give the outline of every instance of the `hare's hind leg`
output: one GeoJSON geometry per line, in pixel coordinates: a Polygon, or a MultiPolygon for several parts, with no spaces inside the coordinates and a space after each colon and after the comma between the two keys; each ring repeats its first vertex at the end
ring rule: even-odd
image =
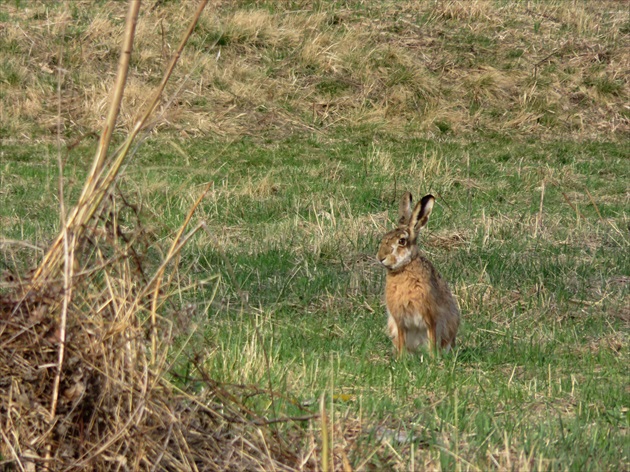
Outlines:
{"type": "Polygon", "coordinates": [[[398,331],[398,335],[396,339],[396,345],[398,357],[402,356],[405,352],[406,350],[406,346],[405,331],[399,328],[398,331]]]}
{"type": "Polygon", "coordinates": [[[449,352],[450,350],[455,348],[456,343],[456,339],[454,336],[451,340],[445,339],[443,338],[441,342],[441,348],[442,348],[444,352],[449,352]]]}

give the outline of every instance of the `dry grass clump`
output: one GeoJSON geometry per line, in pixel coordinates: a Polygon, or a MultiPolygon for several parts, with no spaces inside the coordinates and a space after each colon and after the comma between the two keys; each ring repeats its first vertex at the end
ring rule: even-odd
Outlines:
{"type": "Polygon", "coordinates": [[[441,19],[451,19],[468,21],[481,19],[490,17],[493,13],[494,8],[491,2],[486,0],[477,0],[465,1],[457,0],[459,1],[437,2],[432,12],[433,17],[441,19]]]}
{"type": "MultiPolygon", "coordinates": [[[[175,296],[186,296],[184,289],[173,283],[163,284],[156,302],[161,314],[154,327],[150,321],[153,299],[149,282],[160,267],[159,261],[145,253],[151,242],[140,221],[130,221],[137,229],[127,234],[120,229],[118,212],[113,204],[103,216],[104,223],[90,230],[84,244],[77,252],[77,269],[71,288],[73,295],[70,301],[61,281],[50,280],[45,290],[29,292],[27,280],[4,282],[0,302],[0,415],[1,419],[0,459],[5,466],[20,470],[192,470],[205,470],[288,470],[282,463],[298,463],[290,448],[267,431],[263,419],[255,417],[222,387],[198,370],[199,381],[206,385],[202,393],[189,394],[173,385],[169,369],[179,360],[173,352],[173,343],[192,334],[173,326],[171,319],[186,319],[186,327],[203,320],[204,310],[200,308],[185,312],[170,300],[175,296]],[[58,370],[61,339],[66,349],[62,369],[58,370]],[[156,349],[151,351],[149,340],[155,331],[158,335],[156,349]]],[[[176,279],[177,265],[174,260],[164,277],[165,282],[176,279]]],[[[121,200],[116,199],[122,213],[134,214],[121,200]]]]}

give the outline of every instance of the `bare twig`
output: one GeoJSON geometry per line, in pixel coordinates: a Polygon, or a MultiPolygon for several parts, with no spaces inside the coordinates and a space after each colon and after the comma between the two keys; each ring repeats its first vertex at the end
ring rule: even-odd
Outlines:
{"type": "Polygon", "coordinates": [[[567,196],[565,192],[561,192],[563,196],[563,197],[569,206],[575,211],[578,218],[583,218],[578,209],[570,200],[568,196],[567,196]]]}
{"type": "Polygon", "coordinates": [[[73,285],[72,281],[74,272],[74,262],[76,243],[75,236],[70,234],[66,227],[64,242],[65,261],[64,268],[64,283],[63,298],[61,316],[59,324],[58,339],[59,344],[58,353],[57,369],[54,380],[50,411],[51,421],[54,417],[56,412],[61,375],[63,368],[66,340],[66,330],[68,309],[72,298],[72,293],[73,285]]]}
{"type": "MultiPolygon", "coordinates": [[[[125,87],[134,40],[138,14],[140,8],[141,0],[130,0],[125,26],[125,30],[121,52],[118,66],[116,79],[113,90],[114,92],[111,103],[93,163],[92,169],[89,175],[94,176],[98,175],[104,165],[112,135],[116,124],[125,87]]],[[[93,187],[86,185],[83,193],[92,191],[93,187]]],[[[97,184],[94,180],[88,179],[88,183],[97,184]]]]}
{"type": "MultiPolygon", "coordinates": [[[[64,267],[63,300],[58,335],[59,346],[56,372],[53,382],[53,388],[51,397],[50,414],[51,423],[53,422],[56,414],[60,383],[63,366],[65,351],[66,330],[68,309],[72,296],[72,282],[74,266],[74,240],[69,242],[70,236],[66,222],[66,218],[64,202],[63,167],[61,156],[61,93],[63,49],[60,46],[59,53],[57,92],[58,104],[57,131],[58,150],[57,155],[59,171],[58,189],[59,193],[60,207],[60,217],[63,230],[64,254],[64,267]]],[[[51,444],[48,442],[46,456],[49,461],[51,453],[51,444]]]]}
{"type": "MultiPolygon", "coordinates": [[[[81,239],[82,228],[92,216],[93,212],[85,212],[86,205],[94,196],[95,190],[99,185],[98,176],[102,169],[118,114],[126,79],[140,4],[140,0],[130,0],[125,26],[125,30],[114,93],[107,118],[93,163],[91,172],[89,173],[81,195],[77,204],[68,218],[63,229],[50,247],[43,260],[33,275],[31,282],[31,290],[40,290],[43,280],[56,274],[60,267],[63,252],[62,247],[67,228],[75,227],[74,233],[77,241],[81,239]]],[[[100,198],[96,206],[101,202],[100,198]]]]}
{"type": "Polygon", "coordinates": [[[9,245],[16,245],[43,252],[45,250],[44,249],[40,247],[26,241],[15,240],[11,239],[0,239],[0,246],[9,245]]]}
{"type": "Polygon", "coordinates": [[[586,192],[590,200],[598,215],[599,219],[601,223],[605,223],[605,222],[589,190],[585,187],[586,192]]]}
{"type": "Polygon", "coordinates": [[[328,423],[328,419],[325,406],[325,397],[323,393],[320,399],[320,401],[321,434],[322,434],[322,472],[328,472],[329,468],[329,456],[330,452],[328,423]]]}

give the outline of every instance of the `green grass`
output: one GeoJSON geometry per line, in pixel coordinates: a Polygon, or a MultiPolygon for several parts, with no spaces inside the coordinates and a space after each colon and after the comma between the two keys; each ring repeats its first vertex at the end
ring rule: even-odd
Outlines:
{"type": "MultiPolygon", "coordinates": [[[[414,466],[445,469],[618,470],[628,466],[629,393],[628,388],[628,313],[630,265],[626,183],[630,170],[624,142],[514,141],[504,137],[440,142],[373,133],[360,129],[337,129],[326,136],[297,133],[283,141],[244,139],[228,145],[216,140],[151,140],[139,149],[120,186],[140,204],[157,235],[166,236],[180,224],[188,206],[209,180],[215,185],[195,216],[206,221],[211,234],[202,234],[186,248],[181,262],[186,277],[192,281],[222,275],[216,298],[211,285],[188,296],[197,333],[184,352],[203,352],[202,363],[212,377],[228,384],[256,385],[276,392],[278,396],[258,395],[245,400],[253,409],[269,417],[316,412],[320,394],[334,399],[337,443],[345,442],[349,460],[355,467],[366,461],[374,468],[410,467],[413,454],[414,466]],[[384,274],[373,258],[380,235],[390,227],[402,189],[438,195],[438,204],[420,243],[450,284],[460,303],[463,319],[457,352],[438,360],[415,355],[396,362],[384,330],[385,315],[381,300],[384,274]],[[398,443],[393,439],[401,429],[414,441],[398,443]],[[543,180],[545,184],[542,219],[539,214],[543,180]],[[353,439],[355,422],[362,433],[353,439]],[[384,434],[392,448],[380,442],[384,434]]],[[[54,234],[57,222],[55,149],[33,147],[3,147],[2,237],[43,243],[54,234]]],[[[66,168],[69,195],[74,193],[87,167],[77,158],[86,148],[71,151],[66,168]]],[[[184,355],[175,366],[182,383],[198,389],[195,370],[184,355]]],[[[13,269],[15,253],[5,247],[2,270],[13,269]]]]}
{"type": "MultiPolygon", "coordinates": [[[[542,0],[534,2],[318,2],[311,12],[300,2],[235,2],[203,18],[180,65],[179,92],[159,127],[138,149],[119,182],[120,192],[139,209],[142,226],[155,243],[147,252],[147,267],[159,263],[161,244],[169,240],[204,187],[214,183],[193,219],[207,224],[183,250],[177,284],[196,288],[176,293],[162,315],[173,317],[179,337],[173,349],[173,380],[190,391],[206,388],[195,362],[255,412],[269,418],[318,413],[322,394],[331,415],[336,467],[340,469],[344,452],[356,470],[630,470],[630,390],[629,385],[630,247],[627,54],[629,22],[621,4],[542,0]],[[374,259],[380,236],[391,228],[401,193],[435,194],[438,202],[419,243],[450,284],[463,312],[457,351],[438,360],[419,355],[396,360],[384,327],[384,271],[374,259]]],[[[110,86],[105,81],[115,66],[124,4],[108,2],[45,5],[16,2],[0,5],[0,19],[6,28],[0,39],[0,228],[0,274],[24,275],[42,253],[23,242],[45,248],[59,230],[57,135],[57,64],[62,50],[61,117],[65,207],[76,201],[88,171],[110,86]]],[[[119,131],[128,125],[155,83],[192,3],[156,2],[157,8],[145,10],[132,72],[119,131]]],[[[303,452],[322,440],[319,421],[273,424],[279,433],[301,431],[303,452]]],[[[121,216],[121,229],[132,232],[135,219],[127,207],[121,216]]]]}

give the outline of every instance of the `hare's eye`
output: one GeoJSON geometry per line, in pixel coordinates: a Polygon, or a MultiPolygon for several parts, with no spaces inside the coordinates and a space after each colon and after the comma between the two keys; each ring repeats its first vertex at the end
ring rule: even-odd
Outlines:
{"type": "Polygon", "coordinates": [[[407,239],[405,238],[400,238],[398,242],[399,245],[401,246],[405,246],[407,242],[407,239]]]}

